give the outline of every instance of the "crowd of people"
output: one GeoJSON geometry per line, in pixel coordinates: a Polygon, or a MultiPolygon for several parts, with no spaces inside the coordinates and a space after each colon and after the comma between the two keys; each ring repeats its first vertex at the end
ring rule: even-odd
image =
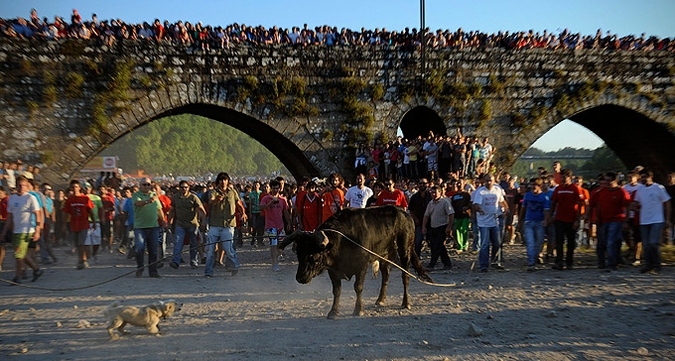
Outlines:
{"type": "MultiPolygon", "coordinates": [[[[235,276],[241,266],[236,248],[269,246],[272,270],[279,271],[283,253],[277,246],[284,236],[296,230],[313,231],[324,221],[343,209],[391,205],[406,209],[415,223],[415,253],[426,260],[425,247],[429,250],[427,269],[433,270],[440,261],[444,269],[452,269],[451,252],[477,252],[480,272],[502,268],[501,248],[520,239],[527,255],[527,272],[533,272],[548,263],[556,270],[574,269],[574,251],[578,247],[595,247],[598,267],[611,271],[625,265],[640,266],[642,272],[657,273],[661,270],[660,245],[674,238],[672,203],[675,198],[675,172],[669,173],[667,186],[654,183],[652,172],[638,167],[624,177],[616,173],[601,174],[590,183],[554,162],[550,172],[541,167],[539,176],[528,180],[514,178],[507,172],[494,172],[495,168],[474,169],[461,162],[453,162],[455,156],[466,161],[469,152],[466,143],[483,150],[489,141],[465,140],[459,132],[453,137],[428,135],[412,141],[398,139],[383,146],[360,147],[355,156],[357,169],[353,185],[336,172],[324,179],[305,177],[294,184],[280,176],[271,180],[234,182],[227,173],[220,172],[212,182],[202,184],[183,180],[177,184],[157,183],[146,177],[125,186],[116,175],[102,173],[97,179],[73,180],[67,189],[54,190],[50,184],[41,181],[38,167],[24,167],[21,162],[6,163],[0,172],[0,246],[0,266],[4,266],[5,244],[12,243],[16,263],[14,284],[27,278],[26,266],[33,270],[32,281],[38,280],[44,272],[39,268],[59,261],[53,251],[53,247],[68,246],[77,258],[76,269],[85,271],[101,252],[125,254],[137,263],[136,277],[142,277],[147,267],[149,277],[160,278],[159,270],[167,263],[172,268],[204,266],[204,277],[211,278],[219,267],[235,276]],[[441,163],[442,145],[451,149],[449,160],[441,163]],[[374,171],[361,172],[361,155],[374,171]],[[417,151],[417,160],[391,159],[396,152],[402,157],[410,158],[417,151]],[[395,168],[390,165],[401,162],[406,166],[395,168]],[[627,245],[625,253],[620,252],[623,242],[627,245]]],[[[478,161],[489,164],[493,151],[479,152],[478,161]]]]}
{"type": "Polygon", "coordinates": [[[225,48],[238,45],[289,45],[310,46],[314,45],[337,46],[386,46],[416,49],[420,47],[423,40],[426,47],[436,49],[449,48],[454,49],[485,48],[520,49],[540,48],[553,50],[572,49],[595,49],[637,51],[675,51],[675,41],[645,34],[620,36],[609,31],[597,30],[596,34],[584,35],[565,29],[557,34],[545,30],[541,32],[528,31],[487,33],[476,31],[465,31],[461,28],[454,31],[440,29],[433,31],[427,28],[422,37],[415,28],[391,31],[385,28],[352,30],[324,25],[311,28],[306,24],[301,28],[296,26],[290,28],[251,26],[236,23],[225,26],[215,26],[178,20],[174,22],[156,20],[139,24],[130,24],[119,19],[99,20],[96,14],[84,20],[75,8],[69,21],[57,15],[52,22],[46,16],[41,19],[33,8],[29,18],[0,19],[0,36],[7,37],[53,40],[64,39],[90,39],[109,46],[120,40],[144,40],[170,43],[205,50],[225,48]]]}

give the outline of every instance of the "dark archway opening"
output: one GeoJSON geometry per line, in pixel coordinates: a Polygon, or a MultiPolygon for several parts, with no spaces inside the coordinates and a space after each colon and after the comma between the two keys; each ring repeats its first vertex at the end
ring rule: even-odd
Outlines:
{"type": "Polygon", "coordinates": [[[404,138],[409,139],[415,138],[419,136],[427,136],[431,130],[434,134],[446,135],[447,129],[443,121],[435,111],[423,106],[418,106],[407,112],[400,123],[400,127],[404,138]]]}
{"type": "Polygon", "coordinates": [[[292,141],[280,134],[274,129],[266,124],[254,118],[234,110],[210,104],[191,104],[178,107],[154,116],[149,120],[151,121],[175,115],[186,114],[192,114],[208,118],[230,126],[250,136],[272,152],[296,179],[301,179],[301,177],[315,175],[319,174],[316,168],[307,158],[306,154],[300,149],[292,141]]]}
{"type": "Polygon", "coordinates": [[[673,157],[672,147],[675,142],[675,135],[663,125],[633,110],[624,107],[613,105],[603,105],[579,113],[569,118],[571,120],[585,127],[603,139],[607,145],[621,160],[627,166],[631,168],[637,165],[653,170],[657,179],[664,180],[668,170],[675,170],[675,157],[673,157]]]}

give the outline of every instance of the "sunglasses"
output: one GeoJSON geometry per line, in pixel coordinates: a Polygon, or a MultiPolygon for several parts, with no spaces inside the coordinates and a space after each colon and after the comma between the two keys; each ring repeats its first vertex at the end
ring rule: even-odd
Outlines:
{"type": "Polygon", "coordinates": [[[145,183],[141,184],[141,186],[151,186],[151,184],[149,183],[145,183]]]}

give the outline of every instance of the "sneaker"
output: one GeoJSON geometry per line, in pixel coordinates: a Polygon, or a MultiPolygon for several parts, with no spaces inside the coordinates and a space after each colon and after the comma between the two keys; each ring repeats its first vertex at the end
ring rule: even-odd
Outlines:
{"type": "Polygon", "coordinates": [[[529,266],[527,268],[527,272],[531,272],[530,273],[535,271],[536,269],[534,265],[529,266]]]}
{"type": "Polygon", "coordinates": [[[34,282],[44,273],[42,269],[38,269],[33,271],[33,277],[31,282],[34,282]]]}
{"type": "Polygon", "coordinates": [[[152,278],[161,278],[161,276],[157,273],[152,273],[154,274],[150,274],[149,277],[152,278]]]}
{"type": "Polygon", "coordinates": [[[164,263],[163,262],[159,262],[156,266],[157,269],[159,269],[163,267],[164,265],[164,263]]]}
{"type": "Polygon", "coordinates": [[[557,270],[564,270],[564,266],[558,264],[554,264],[552,267],[552,269],[557,270]]]}
{"type": "Polygon", "coordinates": [[[273,270],[276,272],[280,272],[281,270],[280,266],[278,264],[274,264],[276,265],[273,265],[273,270]]]}
{"type": "Polygon", "coordinates": [[[566,268],[568,270],[572,270],[574,269],[573,265],[567,265],[566,268]]]}
{"type": "Polygon", "coordinates": [[[90,266],[88,262],[89,261],[83,261],[82,264],[83,262],[83,267],[86,268],[90,268],[90,266]]]}
{"type": "Polygon", "coordinates": [[[195,264],[192,264],[190,265],[191,269],[196,269],[199,267],[195,264]]]}
{"type": "Polygon", "coordinates": [[[631,264],[636,267],[641,265],[641,261],[640,260],[636,260],[631,264]]]}
{"type": "Polygon", "coordinates": [[[118,247],[118,252],[121,254],[126,254],[126,249],[122,247],[120,247],[119,249],[118,247]]]}
{"type": "Polygon", "coordinates": [[[178,269],[179,267],[179,265],[175,262],[171,261],[173,262],[170,262],[169,266],[174,269],[178,269]]]}
{"type": "Polygon", "coordinates": [[[84,263],[83,262],[79,262],[76,267],[77,270],[81,270],[85,268],[84,265],[84,263]]]}
{"type": "Polygon", "coordinates": [[[204,277],[205,278],[209,279],[212,278],[212,275],[208,274],[205,274],[204,277]]]}
{"type": "Polygon", "coordinates": [[[143,269],[137,269],[135,273],[135,277],[138,278],[142,277],[143,273],[143,269]]]}
{"type": "Polygon", "coordinates": [[[238,269],[231,269],[230,271],[232,276],[236,275],[237,273],[238,275],[238,269]]]}
{"type": "Polygon", "coordinates": [[[278,257],[279,262],[281,262],[285,261],[285,259],[283,255],[284,254],[280,254],[278,257]]]}
{"type": "Polygon", "coordinates": [[[433,270],[435,268],[435,264],[433,264],[429,263],[426,267],[427,270],[433,270]]]}
{"type": "Polygon", "coordinates": [[[450,270],[452,269],[452,265],[450,264],[446,264],[448,265],[444,265],[443,268],[445,270],[450,270]]]}
{"type": "Polygon", "coordinates": [[[482,269],[481,268],[480,273],[486,273],[489,271],[486,269],[482,269]]]}
{"type": "Polygon", "coordinates": [[[496,263],[492,265],[493,267],[494,268],[499,270],[503,270],[506,268],[500,263],[496,263]]]}
{"type": "Polygon", "coordinates": [[[20,284],[22,283],[20,278],[18,277],[14,277],[12,280],[13,283],[15,283],[10,285],[13,286],[16,284],[20,284]]]}

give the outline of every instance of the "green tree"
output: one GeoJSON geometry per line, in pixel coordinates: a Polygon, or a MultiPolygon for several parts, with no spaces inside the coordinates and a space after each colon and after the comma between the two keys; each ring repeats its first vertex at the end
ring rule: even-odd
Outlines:
{"type": "Polygon", "coordinates": [[[157,120],[146,125],[121,138],[101,153],[101,155],[114,155],[120,158],[120,166],[127,171],[141,169],[150,174],[201,175],[209,171],[214,172],[225,170],[232,174],[245,175],[266,175],[277,169],[288,173],[282,163],[267,149],[248,135],[234,128],[210,119],[188,114],[183,114],[157,120]]]}

